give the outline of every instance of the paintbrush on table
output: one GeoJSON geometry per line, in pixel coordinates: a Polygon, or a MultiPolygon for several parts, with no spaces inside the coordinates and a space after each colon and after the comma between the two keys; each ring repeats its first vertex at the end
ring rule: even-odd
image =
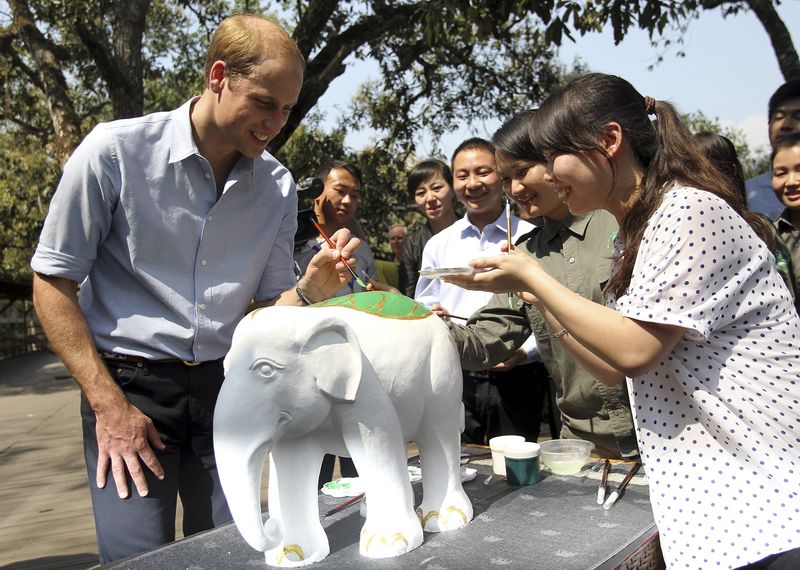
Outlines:
{"type": "Polygon", "coordinates": [[[325,518],[334,514],[359,501],[364,497],[364,492],[357,495],[346,500],[327,511],[322,517],[325,518]]]}
{"type": "Polygon", "coordinates": [[[597,493],[597,504],[601,505],[604,503],[605,499],[607,484],[608,475],[610,468],[610,462],[607,458],[604,463],[601,480],[597,493]]]}
{"type": "Polygon", "coordinates": [[[610,495],[603,505],[603,510],[608,510],[617,500],[624,489],[633,477],[638,471],[642,464],[638,462],[633,465],[617,488],[610,495]]]}
{"type": "MultiPolygon", "coordinates": [[[[358,285],[367,290],[372,290],[373,288],[371,284],[366,284],[356,273],[350,265],[347,260],[340,255],[340,259],[344,264],[358,285]]],[[[331,248],[335,249],[335,245],[317,221],[312,219],[314,225],[320,234],[331,248]]]]}

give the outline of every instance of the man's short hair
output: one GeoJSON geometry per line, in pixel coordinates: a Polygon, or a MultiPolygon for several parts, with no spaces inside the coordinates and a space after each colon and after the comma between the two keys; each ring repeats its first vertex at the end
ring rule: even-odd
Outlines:
{"type": "Polygon", "coordinates": [[[305,61],[297,45],[288,33],[275,22],[261,15],[248,13],[235,15],[224,19],[213,33],[204,64],[205,81],[208,80],[211,68],[216,61],[225,61],[228,74],[233,77],[250,77],[257,66],[267,59],[284,58],[295,60],[305,71],[305,61]]]}
{"type": "Polygon", "coordinates": [[[796,146],[800,146],[800,132],[783,133],[777,137],[774,142],[770,158],[770,162],[773,162],[777,153],[781,150],[792,148],[796,146]]]}
{"type": "Polygon", "coordinates": [[[472,137],[460,143],[451,156],[451,164],[459,153],[468,150],[484,150],[494,156],[495,150],[493,143],[488,140],[478,137],[472,137]]]}
{"type": "Polygon", "coordinates": [[[776,111],[779,106],[788,100],[798,98],[800,98],[800,80],[790,80],[779,87],[770,98],[768,104],[768,120],[771,122],[776,111]]]}
{"type": "Polygon", "coordinates": [[[341,160],[335,160],[323,164],[316,172],[314,176],[320,179],[324,182],[327,178],[331,170],[338,169],[344,170],[354,177],[359,184],[359,188],[363,186],[362,173],[360,169],[352,162],[341,160]]]}

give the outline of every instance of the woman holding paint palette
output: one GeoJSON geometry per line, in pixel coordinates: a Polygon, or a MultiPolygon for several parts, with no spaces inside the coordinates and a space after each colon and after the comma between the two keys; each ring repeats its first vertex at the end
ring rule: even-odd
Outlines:
{"type": "Polygon", "coordinates": [[[670,104],[643,97],[623,78],[591,73],[572,82],[545,102],[531,122],[530,139],[548,160],[548,176],[573,214],[601,208],[614,215],[620,226],[613,271],[606,292],[607,306],[592,303],[554,280],[531,257],[518,252],[473,261],[473,267],[493,270],[446,279],[467,288],[499,292],[520,291],[523,298],[535,304],[565,347],[594,375],[610,386],[626,381],[631,395],[641,453],[651,487],[651,501],[668,567],[702,568],[764,567],[768,564],[796,564],[800,542],[800,441],[800,321],[767,249],[749,225],[740,198],[711,165],[670,104]]]}
{"type": "MultiPolygon", "coordinates": [[[[595,455],[619,459],[635,457],[638,451],[628,393],[624,384],[611,387],[602,384],[581,366],[565,349],[562,342],[548,328],[540,313],[528,303],[508,308],[505,294],[495,296],[464,325],[449,324],[464,366],[479,368],[506,360],[533,332],[540,356],[555,386],[554,396],[561,425],[559,436],[564,439],[583,439],[593,442],[595,455]]],[[[531,145],[528,128],[535,111],[525,111],[506,121],[493,135],[497,166],[503,182],[503,189],[529,218],[536,220],[537,227],[516,244],[519,250],[533,257],[548,273],[564,285],[597,303],[603,303],[603,289],[610,271],[613,239],[619,229],[613,216],[601,210],[573,216],[557,195],[553,186],[546,178],[546,158],[531,145]]]]}

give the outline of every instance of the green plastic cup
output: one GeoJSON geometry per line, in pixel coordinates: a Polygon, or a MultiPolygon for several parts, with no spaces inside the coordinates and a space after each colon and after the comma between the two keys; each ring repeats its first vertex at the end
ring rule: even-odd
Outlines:
{"type": "Polygon", "coordinates": [[[532,485],[538,483],[540,479],[540,468],[539,461],[540,445],[534,442],[514,442],[505,447],[503,453],[505,458],[506,476],[508,482],[513,485],[520,486],[532,485]]]}

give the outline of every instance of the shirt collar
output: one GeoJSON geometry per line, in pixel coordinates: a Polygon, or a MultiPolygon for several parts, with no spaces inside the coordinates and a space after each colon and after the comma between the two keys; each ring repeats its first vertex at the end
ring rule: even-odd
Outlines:
{"type": "Polygon", "coordinates": [[[776,226],[779,231],[789,231],[794,229],[794,226],[791,221],[788,208],[785,208],[775,220],[776,226]]]}
{"type": "MultiPolygon", "coordinates": [[[[462,233],[468,230],[474,231],[480,234],[481,233],[475,225],[470,220],[468,214],[465,214],[461,219],[456,222],[460,224],[460,229],[462,233]]],[[[484,227],[484,230],[491,226],[495,226],[503,232],[506,232],[505,212],[502,212],[495,220],[484,227]]],[[[512,216],[512,233],[514,225],[512,216]]]]}
{"type": "Polygon", "coordinates": [[[543,229],[545,241],[549,241],[554,238],[562,227],[576,236],[581,238],[585,236],[589,222],[593,216],[595,212],[588,212],[590,213],[579,215],[568,214],[566,218],[560,221],[548,218],[544,218],[544,224],[543,229]]]}
{"type": "Polygon", "coordinates": [[[190,116],[192,105],[200,97],[194,97],[177,109],[171,112],[172,118],[172,141],[170,152],[169,163],[174,163],[179,162],[192,155],[199,155],[200,154],[193,137],[190,116]]]}
{"type": "MultiPolygon", "coordinates": [[[[172,120],[172,140],[169,163],[177,163],[193,155],[202,156],[194,140],[190,116],[193,103],[201,97],[196,96],[171,112],[172,120]]],[[[252,177],[255,160],[241,155],[228,177],[228,183],[239,180],[248,176],[252,177]]]]}

